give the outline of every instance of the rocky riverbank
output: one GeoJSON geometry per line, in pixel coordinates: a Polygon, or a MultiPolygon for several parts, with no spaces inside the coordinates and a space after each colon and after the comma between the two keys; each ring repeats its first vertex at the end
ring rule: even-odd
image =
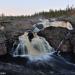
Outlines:
{"type": "MultiPolygon", "coordinates": [[[[29,19],[25,20],[27,19],[18,19],[17,21],[13,19],[10,19],[10,21],[9,18],[6,20],[2,22],[0,22],[4,25],[5,29],[6,30],[2,31],[2,34],[0,30],[1,35],[0,33],[0,35],[3,37],[0,37],[1,39],[0,38],[0,43],[3,43],[3,45],[2,45],[5,51],[7,48],[7,53],[9,53],[12,47],[14,42],[18,37],[18,36],[23,34],[26,30],[31,28],[32,27],[31,20],[32,19],[27,20],[29,19]],[[8,20],[9,20],[10,22],[12,23],[9,23],[8,20]],[[18,26],[22,26],[21,28],[18,26]],[[8,22],[4,22],[6,21],[8,22]],[[5,46],[6,44],[6,48],[5,46]],[[24,21],[21,21],[22,20],[24,21]]],[[[44,70],[39,69],[41,70],[35,70],[27,68],[26,69],[26,65],[24,68],[25,63],[27,62],[28,58],[27,59],[23,58],[25,59],[19,58],[15,59],[10,56],[11,55],[7,56],[6,55],[4,56],[0,56],[0,73],[4,72],[5,73],[13,75],[18,75],[16,74],[21,75],[31,75],[29,74],[36,75],[34,74],[39,75],[61,75],[59,74],[58,73],[51,71],[52,72],[44,70]]],[[[39,35],[45,37],[46,39],[53,48],[57,49],[60,43],[64,38],[69,31],[70,30],[68,30],[64,28],[59,28],[49,27],[43,30],[43,31],[38,33],[39,35]]],[[[75,51],[75,34],[74,32],[75,30],[74,30],[71,35],[71,39],[69,36],[69,39],[71,43],[73,51],[75,51]]],[[[75,23],[74,18],[70,18],[69,20],[71,20],[73,26],[75,29],[75,23]]],[[[33,23],[36,23],[37,22],[37,18],[35,21],[33,18],[33,23]]],[[[62,75],[64,74],[60,74],[62,75]]],[[[68,47],[68,44],[67,45],[68,47]]]]}

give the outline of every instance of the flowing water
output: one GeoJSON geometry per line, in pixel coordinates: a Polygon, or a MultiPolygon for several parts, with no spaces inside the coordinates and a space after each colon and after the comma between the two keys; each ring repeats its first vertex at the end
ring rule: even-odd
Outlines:
{"type": "Polygon", "coordinates": [[[18,45],[13,53],[13,55],[21,55],[19,56],[23,55],[22,56],[29,54],[28,55],[30,54],[31,55],[38,55],[50,52],[54,51],[53,50],[53,49],[45,39],[46,38],[41,37],[37,35],[37,37],[34,37],[31,42],[29,40],[27,35],[25,34],[21,36],[19,36],[19,44],[18,45]]]}
{"type": "MultiPolygon", "coordinates": [[[[52,52],[53,51],[53,48],[49,44],[44,37],[41,37],[37,35],[37,36],[34,37],[30,43],[28,36],[27,36],[28,33],[25,33],[24,35],[21,36],[19,36],[19,43],[16,49],[15,50],[14,52],[13,55],[27,55],[27,54],[30,54],[30,55],[38,55],[44,53],[52,52]]],[[[35,31],[37,33],[37,32],[39,30],[40,31],[40,29],[39,28],[37,28],[38,26],[35,25],[39,25],[39,27],[41,26],[45,28],[50,27],[50,26],[53,26],[53,27],[62,27],[62,28],[67,28],[68,30],[73,30],[73,28],[72,25],[70,24],[70,22],[67,21],[67,22],[66,21],[53,21],[53,22],[51,22],[48,20],[47,19],[42,20],[39,22],[37,24],[33,25],[34,26],[34,30],[33,31],[35,31]],[[43,26],[42,25],[43,25],[43,26]],[[37,29],[38,29],[38,30],[37,29]]]]}
{"type": "Polygon", "coordinates": [[[65,21],[61,20],[60,22],[59,20],[49,21],[48,19],[44,19],[42,20],[36,24],[33,25],[37,27],[38,26],[44,25],[43,26],[43,28],[52,27],[50,26],[54,27],[58,27],[65,28],[69,30],[73,30],[74,29],[72,25],[69,21],[65,21]]]}
{"type": "MultiPolygon", "coordinates": [[[[17,56],[14,58],[14,57],[11,58],[14,60],[11,60],[15,62],[15,60],[19,62],[20,61],[21,61],[20,64],[22,61],[22,64],[25,64],[21,67],[20,67],[17,65],[16,64],[14,65],[8,63],[7,65],[7,63],[5,64],[0,63],[1,64],[0,67],[1,65],[0,69],[3,69],[3,67],[5,71],[11,71],[11,70],[10,66],[11,67],[13,68],[12,73],[14,72],[18,72],[22,73],[18,75],[23,75],[27,74],[25,75],[31,75],[29,74],[36,75],[34,74],[41,75],[39,74],[44,75],[48,75],[46,74],[53,75],[75,75],[75,64],[71,63],[67,61],[61,56],[57,55],[57,54],[56,52],[52,52],[54,51],[53,49],[46,40],[45,38],[38,36],[33,38],[31,42],[30,42],[26,33],[24,35],[20,36],[19,37],[19,43],[13,53],[13,57],[14,56],[17,56]],[[39,56],[34,57],[33,55],[37,55],[39,56]],[[20,58],[17,58],[16,57],[19,56],[21,56],[20,58]],[[38,55],[40,54],[42,54],[44,55],[38,55]],[[45,53],[46,53],[45,56],[44,53],[45,53]],[[28,57],[25,56],[28,55],[28,57]],[[25,66],[26,64],[27,68],[25,66]],[[21,58],[22,57],[23,57],[25,58],[21,58]],[[57,73],[59,74],[56,74],[57,73]]],[[[53,24],[55,24],[57,23],[52,23],[52,25],[56,26],[53,24]]],[[[59,26],[61,25],[57,26],[55,27],[61,27],[59,26]]],[[[15,75],[17,74],[12,74],[15,75]]]]}

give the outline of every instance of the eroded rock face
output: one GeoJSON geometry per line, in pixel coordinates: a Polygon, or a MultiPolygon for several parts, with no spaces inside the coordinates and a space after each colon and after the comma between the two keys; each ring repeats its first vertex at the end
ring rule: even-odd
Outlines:
{"type": "MultiPolygon", "coordinates": [[[[48,41],[50,45],[56,49],[57,49],[60,43],[70,31],[64,28],[58,28],[60,27],[57,28],[53,27],[50,27],[46,28],[41,32],[38,33],[39,35],[45,37],[47,41],[48,41]]],[[[71,33],[71,35],[67,37],[68,39],[69,42],[70,40],[70,45],[72,46],[71,50],[72,48],[74,52],[75,50],[75,45],[74,47],[75,43],[75,33],[71,33]]],[[[66,44],[66,46],[69,46],[69,44],[66,44]]],[[[66,40],[63,41],[66,42],[66,40]]]]}
{"type": "Polygon", "coordinates": [[[75,32],[74,32],[71,39],[71,43],[73,48],[73,52],[75,53],[75,32]]]}
{"type": "Polygon", "coordinates": [[[63,28],[59,28],[51,27],[47,27],[49,28],[45,28],[44,31],[38,33],[38,35],[45,37],[46,39],[49,43],[50,45],[51,43],[52,47],[54,47],[56,49],[61,41],[63,40],[65,36],[68,32],[68,30],[63,28]]]}
{"type": "Polygon", "coordinates": [[[7,51],[5,41],[6,39],[4,34],[1,30],[0,33],[0,55],[3,55],[7,53],[7,51]]]}

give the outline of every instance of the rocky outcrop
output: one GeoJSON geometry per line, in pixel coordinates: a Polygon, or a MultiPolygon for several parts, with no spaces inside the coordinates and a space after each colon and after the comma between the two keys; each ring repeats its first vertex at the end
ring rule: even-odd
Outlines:
{"type": "MultiPolygon", "coordinates": [[[[38,35],[45,37],[47,41],[48,41],[50,45],[56,49],[57,49],[61,41],[64,40],[64,42],[67,41],[63,39],[67,38],[71,43],[70,43],[72,46],[72,48],[75,52],[75,46],[74,48],[75,42],[75,34],[74,29],[72,32],[68,30],[67,29],[58,27],[58,28],[53,27],[50,27],[46,28],[41,32],[38,33],[38,35]],[[65,36],[70,32],[71,32],[71,35],[67,37],[65,36]]],[[[67,45],[68,47],[68,44],[67,45]]]]}
{"type": "Polygon", "coordinates": [[[6,45],[5,40],[6,42],[6,38],[3,32],[1,30],[0,32],[0,55],[3,55],[7,53],[6,45]]]}
{"type": "Polygon", "coordinates": [[[63,40],[65,36],[68,32],[68,30],[63,28],[59,28],[51,27],[47,27],[49,28],[45,28],[42,32],[39,32],[38,35],[40,35],[41,37],[41,35],[46,38],[46,40],[51,44],[49,45],[53,45],[51,46],[54,47],[56,49],[61,41],[63,40]]]}
{"type": "MultiPolygon", "coordinates": [[[[49,71],[52,69],[44,70],[46,69],[40,70],[42,69],[38,70],[39,69],[35,70],[31,68],[31,69],[28,68],[29,66],[26,67],[26,63],[28,59],[16,58],[18,59],[14,58],[10,57],[12,56],[0,56],[0,74],[3,73],[9,75],[7,74],[12,75],[18,75],[16,74],[21,75],[49,75],[47,74],[51,75],[71,75],[71,74],[70,74],[69,73],[70,70],[67,72],[68,73],[69,74],[67,74],[66,73],[65,71],[65,74],[62,73],[63,74],[59,74],[56,72],[54,73],[53,71],[49,71]]],[[[69,31],[67,29],[61,28],[47,27],[49,28],[47,28],[41,32],[38,33],[39,35],[45,37],[47,41],[48,41],[50,45],[56,49],[57,49],[60,43],[64,38],[69,31]]],[[[7,50],[11,50],[13,43],[16,39],[17,38],[19,38],[17,37],[23,33],[24,32],[19,33],[21,32],[17,32],[13,31],[15,32],[9,32],[9,30],[6,34],[6,38],[3,32],[2,34],[0,31],[0,37],[1,35],[0,39],[0,43],[3,43],[3,45],[0,45],[1,46],[0,49],[2,46],[2,49],[0,51],[4,51],[3,54],[7,53],[6,52],[6,48],[7,46],[7,50]],[[5,41],[6,39],[6,43],[7,43],[5,47],[5,41]]],[[[71,39],[68,40],[70,40],[73,47],[72,47],[75,52],[75,33],[72,33],[71,39]]],[[[38,60],[38,63],[35,61],[30,65],[35,68],[34,64],[36,64],[38,68],[39,63],[40,64],[40,68],[43,68],[43,63],[38,60]]],[[[47,67],[51,65],[49,64],[47,65],[47,63],[45,63],[45,68],[47,66],[47,67]]],[[[55,60],[53,60],[55,64],[56,57],[55,60]]],[[[74,75],[75,75],[75,74],[73,71],[74,74],[72,74],[72,75],[74,75]]],[[[58,67],[57,64],[56,67],[58,67]]],[[[46,62],[45,60],[44,62],[46,62]]],[[[50,66],[49,68],[51,68],[50,66]]],[[[61,68],[63,68],[62,66],[61,68]]],[[[74,68],[73,70],[75,70],[74,68]]]]}

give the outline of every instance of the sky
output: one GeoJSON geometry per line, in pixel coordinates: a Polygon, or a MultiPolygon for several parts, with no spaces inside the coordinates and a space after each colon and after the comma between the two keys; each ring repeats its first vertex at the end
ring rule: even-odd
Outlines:
{"type": "Polygon", "coordinates": [[[70,7],[71,6],[75,7],[75,0],[0,0],[0,16],[2,13],[8,16],[13,16],[17,15],[15,16],[22,15],[31,15],[35,13],[37,13],[43,11],[49,11],[49,9],[54,9],[52,10],[59,9],[65,9],[68,5],[68,3],[70,7]]]}

